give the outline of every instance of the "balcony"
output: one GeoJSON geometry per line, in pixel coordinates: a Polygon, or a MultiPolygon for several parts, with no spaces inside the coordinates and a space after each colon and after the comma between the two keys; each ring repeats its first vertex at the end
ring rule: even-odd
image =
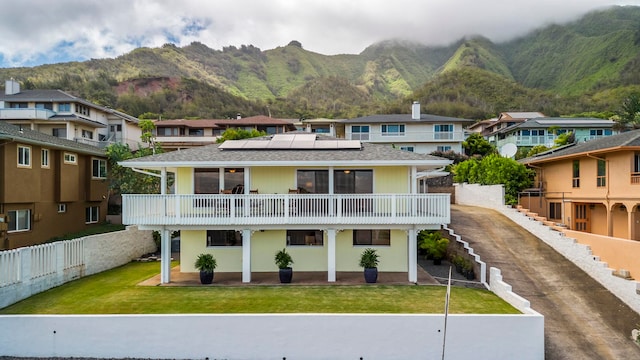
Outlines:
{"type": "Polygon", "coordinates": [[[401,225],[426,224],[445,224],[450,222],[450,194],[262,194],[240,195],[205,194],[191,195],[131,195],[123,195],[123,223],[145,226],[162,225],[181,225],[185,226],[210,225],[258,226],[265,225],[401,225]]]}
{"type": "Polygon", "coordinates": [[[7,120],[20,120],[43,119],[48,119],[57,114],[54,111],[46,109],[26,108],[0,108],[0,119],[7,120]]]}

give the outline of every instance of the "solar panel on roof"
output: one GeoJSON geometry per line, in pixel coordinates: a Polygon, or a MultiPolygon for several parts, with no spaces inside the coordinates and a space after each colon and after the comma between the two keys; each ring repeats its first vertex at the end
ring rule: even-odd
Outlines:
{"type": "Polygon", "coordinates": [[[316,134],[276,134],[269,140],[248,139],[238,140],[229,140],[220,145],[219,149],[224,150],[237,149],[276,149],[280,150],[293,149],[304,149],[308,150],[317,149],[361,149],[361,142],[357,140],[318,140],[316,134]]]}

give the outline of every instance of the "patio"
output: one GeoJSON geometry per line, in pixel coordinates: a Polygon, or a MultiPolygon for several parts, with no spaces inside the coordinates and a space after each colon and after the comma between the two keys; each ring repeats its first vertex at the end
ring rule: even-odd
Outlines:
{"type": "MultiPolygon", "coordinates": [[[[288,286],[303,285],[366,285],[362,272],[336,272],[336,282],[327,282],[327,272],[312,272],[294,271],[292,283],[288,284],[281,284],[279,281],[278,272],[252,272],[250,283],[242,283],[242,272],[222,273],[216,272],[212,285],[204,285],[200,284],[199,273],[195,272],[185,273],[180,272],[180,267],[176,266],[171,269],[171,282],[162,286],[215,286],[219,285],[232,286],[275,285],[284,285],[288,286]]],[[[382,285],[414,285],[407,281],[407,276],[406,272],[379,272],[377,284],[382,285]]],[[[441,284],[422,268],[418,265],[418,285],[437,285],[441,284]]],[[[138,284],[141,286],[160,286],[161,282],[160,274],[138,284]]]]}

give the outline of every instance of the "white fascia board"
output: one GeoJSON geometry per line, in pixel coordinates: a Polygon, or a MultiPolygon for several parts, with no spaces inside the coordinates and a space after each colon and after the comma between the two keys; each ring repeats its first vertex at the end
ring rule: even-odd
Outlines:
{"type": "Polygon", "coordinates": [[[118,164],[124,167],[150,169],[168,168],[201,167],[209,167],[213,168],[220,167],[294,167],[308,166],[327,167],[332,166],[336,167],[357,166],[402,166],[435,167],[439,168],[451,164],[451,160],[445,159],[443,160],[397,161],[393,160],[379,161],[313,161],[285,162],[265,161],[257,162],[253,161],[241,162],[236,162],[232,161],[226,162],[187,161],[177,162],[159,162],[155,161],[147,162],[143,161],[139,162],[119,162],[118,164]]]}

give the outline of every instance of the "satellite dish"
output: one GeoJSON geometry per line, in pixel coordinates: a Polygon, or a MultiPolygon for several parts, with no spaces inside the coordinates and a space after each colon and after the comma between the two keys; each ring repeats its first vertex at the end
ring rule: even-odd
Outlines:
{"type": "Polygon", "coordinates": [[[508,158],[512,158],[517,152],[517,146],[513,143],[507,143],[501,147],[499,152],[501,156],[508,158]]]}

